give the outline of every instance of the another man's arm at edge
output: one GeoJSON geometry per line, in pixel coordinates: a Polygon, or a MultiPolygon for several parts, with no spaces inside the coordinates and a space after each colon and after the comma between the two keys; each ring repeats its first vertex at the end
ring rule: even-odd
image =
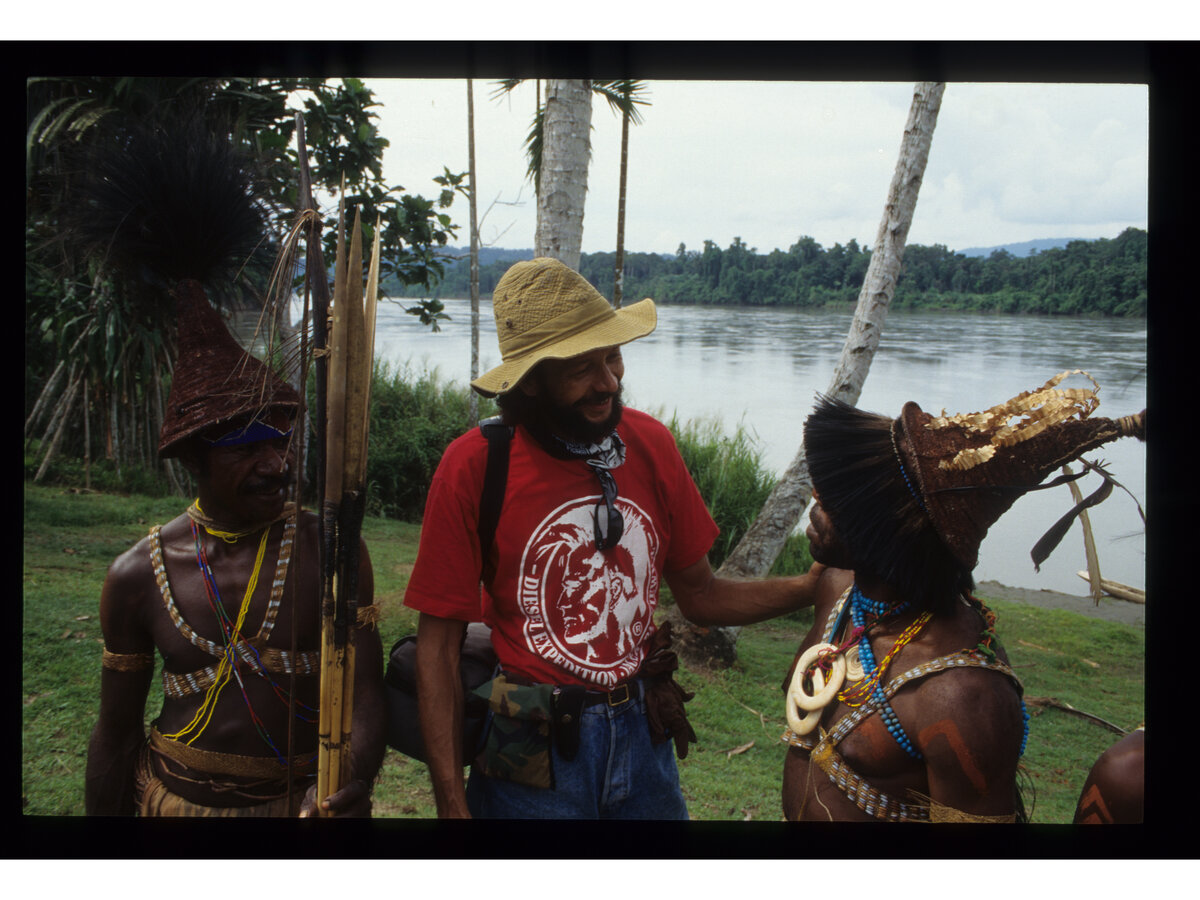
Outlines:
{"type": "Polygon", "coordinates": [[[425,744],[438,818],[466,818],[470,816],[467,806],[461,761],[463,750],[462,720],[465,702],[459,672],[460,651],[467,623],[463,621],[438,617],[423,612],[419,614],[417,646],[417,687],[420,724],[425,744]]]}
{"type": "Polygon", "coordinates": [[[664,577],[680,610],[689,621],[702,626],[737,626],[751,624],[814,605],[816,601],[818,585],[826,568],[816,562],[806,574],[794,577],[761,579],[740,581],[716,576],[706,555],[695,563],[681,570],[664,573],[664,577]]]}
{"type": "MultiPolygon", "coordinates": [[[[85,780],[85,810],[88,815],[134,815],[135,767],[145,739],[144,722],[145,709],[153,674],[152,664],[134,671],[101,670],[99,716],[89,741],[85,780]]],[[[127,553],[118,559],[110,569],[102,589],[100,607],[101,626],[106,648],[118,653],[152,653],[154,648],[151,638],[140,625],[136,612],[139,600],[132,556],[127,553]]]]}

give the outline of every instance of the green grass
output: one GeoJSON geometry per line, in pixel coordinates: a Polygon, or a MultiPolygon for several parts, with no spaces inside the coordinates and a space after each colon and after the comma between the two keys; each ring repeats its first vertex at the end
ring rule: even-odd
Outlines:
{"type": "MultiPolygon", "coordinates": [[[[24,508],[22,668],[22,810],[29,815],[82,815],[86,746],[97,712],[101,636],[97,614],[100,588],[109,562],[145,534],[151,524],[168,520],[184,508],[183,500],[77,492],[26,484],[24,508]]],[[[784,746],[779,739],[784,723],[780,683],[812,616],[802,613],[742,629],[738,664],[720,672],[680,671],[680,684],[697,695],[688,705],[689,716],[699,738],[679,767],[692,818],[710,820],[778,820],[784,746]]],[[[1144,634],[1142,629],[1108,623],[1073,613],[988,601],[998,616],[998,632],[1030,698],[1051,698],[1130,730],[1144,717],[1144,634]]],[[[1036,823],[1069,823],[1087,768],[1118,736],[1099,725],[1051,706],[1030,704],[1031,735],[1023,764],[1037,796],[1027,798],[1036,823]]],[[[363,528],[373,559],[384,649],[415,628],[416,616],[401,604],[416,550],[420,526],[370,517],[363,528]]],[[[377,816],[430,817],[434,812],[425,766],[389,750],[374,796],[377,816]]],[[[152,699],[147,719],[159,711],[152,699]]]]}

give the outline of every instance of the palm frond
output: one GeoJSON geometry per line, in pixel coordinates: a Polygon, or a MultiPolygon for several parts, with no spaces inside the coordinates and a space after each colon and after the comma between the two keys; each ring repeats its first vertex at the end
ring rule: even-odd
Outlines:
{"type": "Polygon", "coordinates": [[[511,78],[493,82],[493,90],[490,95],[490,99],[496,100],[512,92],[517,87],[525,81],[525,79],[511,78]]]}
{"type": "Polygon", "coordinates": [[[638,107],[651,105],[649,100],[645,98],[648,84],[644,81],[629,79],[618,79],[616,80],[594,80],[590,82],[592,91],[607,100],[612,110],[619,116],[628,116],[633,124],[642,125],[643,119],[638,107]]]}

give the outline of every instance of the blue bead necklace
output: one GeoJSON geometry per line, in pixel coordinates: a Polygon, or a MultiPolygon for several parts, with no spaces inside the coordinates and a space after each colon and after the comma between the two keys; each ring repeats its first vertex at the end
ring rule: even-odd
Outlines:
{"type": "MultiPolygon", "coordinates": [[[[906,601],[895,606],[866,598],[855,583],[850,594],[851,617],[855,626],[864,629],[859,641],[859,660],[867,680],[876,674],[876,665],[866,628],[866,617],[869,613],[878,619],[886,615],[897,615],[911,605],[906,601]]],[[[917,760],[924,759],[903,729],[883,690],[882,685],[877,683],[872,693],[872,697],[878,707],[881,718],[889,733],[910,756],[917,760]]]]}

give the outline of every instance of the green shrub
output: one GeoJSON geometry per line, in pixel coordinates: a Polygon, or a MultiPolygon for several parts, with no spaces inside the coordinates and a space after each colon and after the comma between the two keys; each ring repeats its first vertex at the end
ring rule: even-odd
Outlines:
{"type": "MultiPolygon", "coordinates": [[[[437,371],[416,373],[408,366],[393,367],[385,362],[378,362],[374,372],[371,399],[371,417],[367,473],[369,514],[419,522],[423,513],[427,493],[435,469],[447,445],[469,429],[469,389],[442,383],[437,371]]],[[[479,413],[480,419],[495,414],[494,404],[481,398],[479,413]]]]}
{"type": "MultiPolygon", "coordinates": [[[[113,460],[104,458],[94,459],[86,467],[83,458],[60,454],[54,457],[43,476],[42,483],[52,486],[75,487],[88,486],[91,490],[160,497],[171,496],[172,489],[165,474],[156,464],[146,466],[126,464],[118,471],[113,460]]],[[[23,467],[25,481],[32,482],[42,462],[40,442],[34,441],[30,453],[24,454],[23,467]]]]}
{"type": "MultiPolygon", "coordinates": [[[[666,423],[674,435],[682,457],[721,532],[709,555],[713,568],[718,568],[754,521],[778,479],[763,465],[761,448],[740,424],[731,436],[724,433],[717,419],[691,420],[681,424],[676,415],[666,423]]],[[[772,574],[795,574],[806,571],[811,564],[806,537],[801,533],[790,537],[772,570],[772,574]]]]}

